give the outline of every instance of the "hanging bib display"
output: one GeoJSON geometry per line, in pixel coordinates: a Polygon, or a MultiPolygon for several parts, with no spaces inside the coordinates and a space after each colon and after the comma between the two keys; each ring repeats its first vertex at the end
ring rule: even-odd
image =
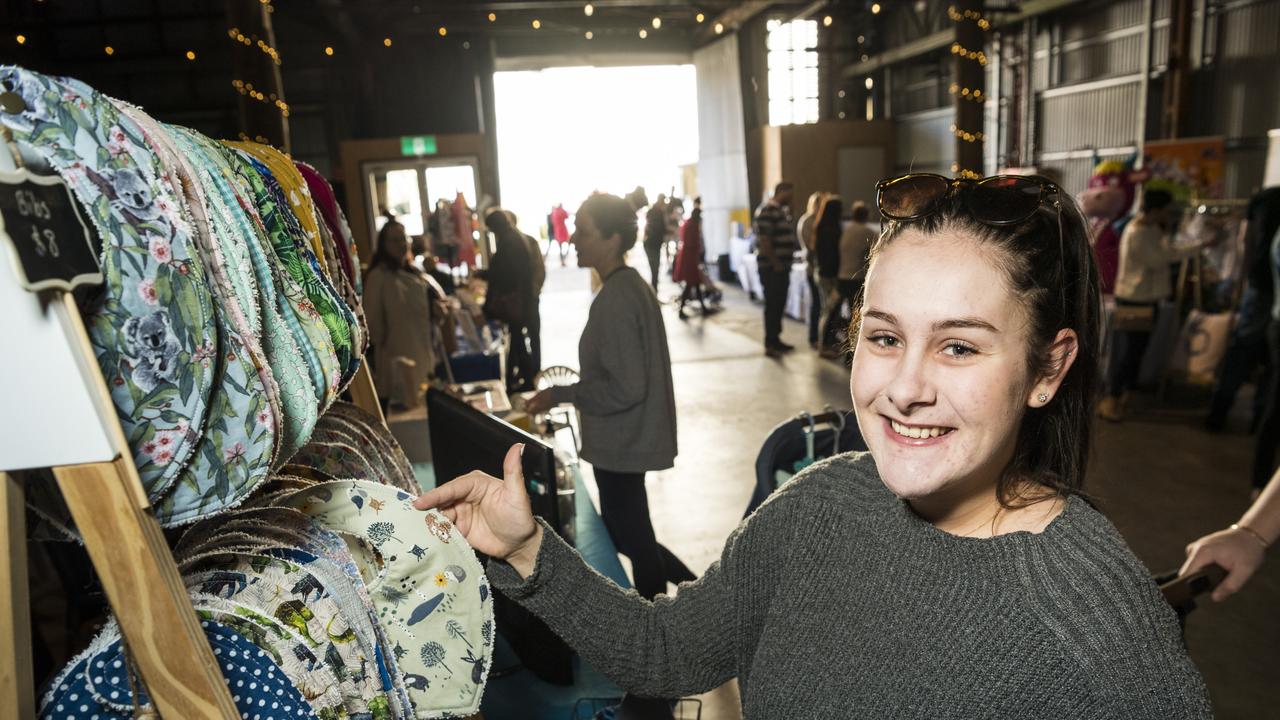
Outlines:
{"type": "Polygon", "coordinates": [[[20,97],[25,108],[18,112],[0,112],[0,120],[23,148],[32,149],[67,182],[102,240],[103,293],[84,313],[85,325],[142,482],[150,497],[157,497],[174,483],[196,448],[189,440],[202,430],[207,415],[216,369],[199,360],[219,354],[215,316],[202,264],[193,247],[190,225],[180,212],[181,200],[161,178],[164,171],[146,144],[139,128],[99,94],[75,80],[60,81],[14,66],[0,67],[0,85],[20,97]]]}
{"type": "Polygon", "coordinates": [[[412,495],[388,486],[360,481],[337,481],[301,490],[284,499],[284,504],[302,510],[320,524],[336,532],[363,540],[376,549],[376,557],[355,555],[357,563],[365,563],[361,573],[369,580],[369,592],[401,670],[419,719],[470,715],[478,711],[492,657],[494,634],[492,596],[482,566],[463,537],[443,515],[435,511],[422,512],[412,507],[412,495]]]}

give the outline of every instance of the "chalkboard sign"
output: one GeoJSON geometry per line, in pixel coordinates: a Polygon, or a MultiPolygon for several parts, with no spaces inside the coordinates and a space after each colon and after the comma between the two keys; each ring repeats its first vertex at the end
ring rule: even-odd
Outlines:
{"type": "Polygon", "coordinates": [[[0,237],[13,245],[19,281],[27,290],[60,289],[68,291],[79,285],[101,283],[103,279],[97,253],[76,201],[63,181],[55,176],[40,176],[21,169],[15,171],[0,171],[0,237]]]}

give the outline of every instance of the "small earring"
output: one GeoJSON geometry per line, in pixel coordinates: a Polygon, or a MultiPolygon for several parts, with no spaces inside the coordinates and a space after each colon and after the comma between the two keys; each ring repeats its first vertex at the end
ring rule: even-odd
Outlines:
{"type": "Polygon", "coordinates": [[[1039,402],[1043,404],[1048,402],[1049,398],[1049,395],[1045,393],[1041,393],[1037,398],[1039,402]]]}

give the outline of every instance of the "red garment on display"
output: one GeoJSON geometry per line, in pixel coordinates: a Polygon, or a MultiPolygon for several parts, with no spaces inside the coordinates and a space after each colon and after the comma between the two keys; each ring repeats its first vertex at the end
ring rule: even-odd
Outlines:
{"type": "Polygon", "coordinates": [[[700,268],[702,253],[702,243],[700,227],[700,222],[691,219],[684,222],[680,231],[680,242],[673,268],[673,278],[674,282],[696,284],[701,282],[701,272],[700,268]]]}
{"type": "Polygon", "coordinates": [[[458,192],[452,204],[452,211],[455,235],[457,242],[459,262],[473,268],[476,264],[476,249],[473,234],[474,227],[471,208],[469,208],[462,192],[458,192]]]}
{"type": "Polygon", "coordinates": [[[566,224],[569,214],[562,205],[558,204],[551,212],[551,216],[554,238],[557,242],[563,244],[569,242],[570,234],[566,224]]]}

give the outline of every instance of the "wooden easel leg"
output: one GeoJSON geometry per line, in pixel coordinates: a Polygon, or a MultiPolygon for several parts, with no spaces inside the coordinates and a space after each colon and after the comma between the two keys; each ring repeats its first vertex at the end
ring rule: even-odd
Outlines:
{"type": "Polygon", "coordinates": [[[349,388],[354,404],[379,418],[385,426],[386,422],[377,394],[368,362],[363,362],[355,377],[350,381],[349,388]]]}
{"type": "Polygon", "coordinates": [[[18,481],[7,473],[0,472],[0,505],[4,507],[5,521],[4,533],[0,533],[0,717],[27,720],[35,718],[34,681],[32,665],[32,647],[28,585],[28,574],[24,492],[18,481]]]}
{"type": "Polygon", "coordinates": [[[162,718],[240,718],[214,656],[206,640],[159,525],[149,511],[149,503],[130,459],[118,458],[111,462],[53,468],[55,475],[109,599],[149,693],[162,718]]]}

